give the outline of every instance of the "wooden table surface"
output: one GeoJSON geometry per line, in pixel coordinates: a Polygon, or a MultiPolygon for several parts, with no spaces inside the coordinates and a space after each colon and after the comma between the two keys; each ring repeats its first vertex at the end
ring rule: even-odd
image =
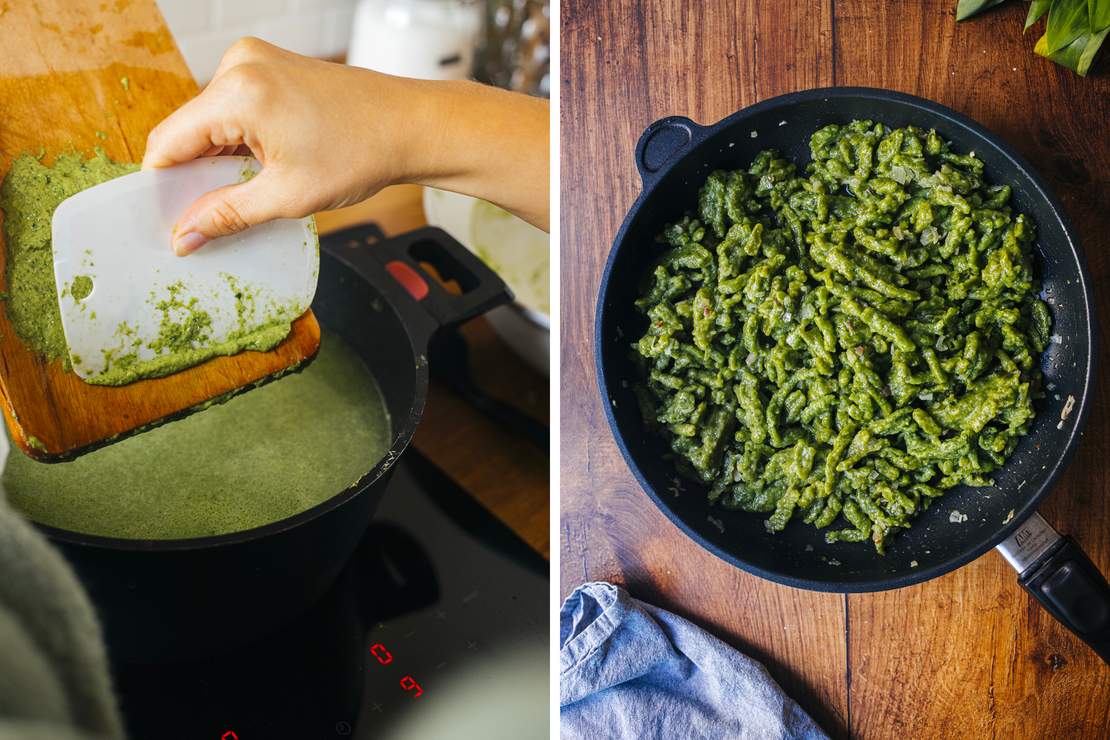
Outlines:
{"type": "MultiPolygon", "coordinates": [[[[480,414],[463,399],[433,380],[424,415],[414,440],[415,446],[543,556],[548,557],[550,549],[549,457],[526,440],[480,414]]],[[[470,349],[471,372],[476,383],[488,394],[512,404],[539,420],[549,421],[549,381],[514,354],[484,319],[478,318],[461,327],[470,349]]],[[[370,220],[378,224],[388,236],[427,225],[422,204],[422,188],[411,186],[391,187],[359,205],[316,215],[321,234],[370,220]]]]}
{"type": "MultiPolygon", "coordinates": [[[[1012,2],[963,25],[954,23],[955,1],[811,0],[806,2],[565,0],[562,9],[562,451],[561,592],[564,596],[581,582],[603,578],[622,583],[636,596],[676,611],[759,659],[794,697],[835,737],[1110,737],[1110,669],[1018,588],[1013,570],[994,552],[944,577],[893,592],[845,596],[794,590],[749,576],[706,553],[666,520],[632,479],[611,438],[599,400],[592,358],[591,330],[600,272],[617,228],[640,188],[632,148],[645,125],[667,114],[682,114],[707,124],[765,98],[799,89],[835,85],[881,86],[931,98],[979,120],[1026,156],[1051,183],[1081,235],[1092,273],[1104,347],[1110,346],[1110,300],[1104,290],[1110,271],[1105,245],[1110,224],[1110,64],[1106,59],[1084,80],[1032,53],[1038,33],[1020,34],[1027,3],[1012,2]]],[[[1110,483],[1107,477],[1110,429],[1106,389],[1110,364],[1105,363],[1084,440],[1063,481],[1041,510],[1051,523],[1074,536],[1105,574],[1110,572],[1110,483]]]]}

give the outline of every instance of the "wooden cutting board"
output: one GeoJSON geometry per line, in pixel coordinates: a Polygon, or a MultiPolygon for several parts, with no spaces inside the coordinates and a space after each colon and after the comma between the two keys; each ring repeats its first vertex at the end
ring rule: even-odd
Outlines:
{"type": "MultiPolygon", "coordinates": [[[[0,0],[0,176],[8,171],[11,161],[22,152],[44,150],[47,164],[59,153],[71,149],[87,153],[99,145],[116,161],[140,162],[149,130],[199,91],[153,0],[0,0]]],[[[263,379],[313,357],[319,344],[319,327],[310,310],[297,320],[289,336],[270,353],[244,352],[232,357],[220,357],[168,377],[117,387],[92,386],[24,347],[4,312],[0,310],[0,391],[4,415],[15,443],[31,456],[44,460],[59,459],[104,440],[127,433],[263,379]]],[[[6,283],[5,250],[0,250],[0,278],[6,283]]]]}

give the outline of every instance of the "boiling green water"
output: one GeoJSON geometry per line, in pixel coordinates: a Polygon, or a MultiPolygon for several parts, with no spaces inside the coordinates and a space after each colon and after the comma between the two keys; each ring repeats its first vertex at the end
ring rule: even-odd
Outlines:
{"type": "Polygon", "coordinates": [[[318,356],[307,368],[192,415],[110,445],[65,463],[40,464],[13,449],[1,478],[10,503],[34,521],[73,531],[131,539],[171,539],[230,533],[270,523],[309,509],[354,483],[386,454],[391,443],[390,421],[379,388],[361,359],[336,335],[324,331],[318,356]]]}

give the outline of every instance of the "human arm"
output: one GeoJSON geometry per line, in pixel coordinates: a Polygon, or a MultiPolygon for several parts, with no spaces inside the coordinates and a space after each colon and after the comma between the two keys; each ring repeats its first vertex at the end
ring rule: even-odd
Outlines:
{"type": "Polygon", "coordinates": [[[549,109],[546,101],[473,83],[413,80],[299,56],[253,38],[232,45],[206,89],[158,125],[149,135],[143,167],[165,167],[203,156],[250,152],[262,162],[263,170],[250,180],[203,195],[180,219],[174,233],[174,248],[179,254],[192,252],[207,241],[271,219],[301,217],[317,211],[355,204],[391,184],[411,183],[447,189],[488,200],[546,231],[548,227],[549,171],[549,109]]]}

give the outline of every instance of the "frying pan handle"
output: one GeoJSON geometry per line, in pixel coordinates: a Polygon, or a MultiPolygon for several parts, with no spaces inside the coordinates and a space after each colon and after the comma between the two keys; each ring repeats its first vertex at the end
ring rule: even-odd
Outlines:
{"type": "Polygon", "coordinates": [[[1069,537],[1065,536],[1040,562],[1032,567],[1019,578],[1019,583],[1059,621],[1087,643],[1105,662],[1110,663],[1110,585],[1080,547],[1069,537]]]}
{"type": "Polygon", "coordinates": [[[645,190],[653,184],[660,172],[680,154],[705,138],[709,129],[698,125],[690,119],[682,116],[671,116],[656,121],[648,126],[640,137],[635,150],[635,162],[642,179],[645,190]]]}
{"type": "Polygon", "coordinates": [[[367,251],[381,262],[386,271],[433,321],[436,329],[461,324],[513,299],[513,294],[503,280],[477,256],[440,228],[426,227],[381,242],[367,251]],[[456,281],[462,290],[460,295],[447,290],[421,266],[422,262],[433,266],[443,279],[456,281]]]}

